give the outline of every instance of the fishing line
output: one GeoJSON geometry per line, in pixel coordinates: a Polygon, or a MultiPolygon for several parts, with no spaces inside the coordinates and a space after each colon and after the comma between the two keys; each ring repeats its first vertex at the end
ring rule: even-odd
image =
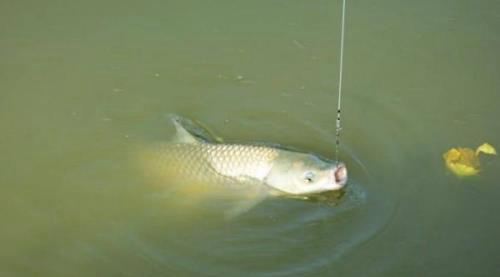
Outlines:
{"type": "Polygon", "coordinates": [[[341,103],[342,91],[343,69],[344,45],[345,22],[346,4],[346,0],[343,0],[342,5],[341,28],[340,52],[339,72],[338,89],[338,103],[337,107],[336,130],[336,141],[335,156],[338,163],[339,157],[340,140],[341,122],[341,103]]]}

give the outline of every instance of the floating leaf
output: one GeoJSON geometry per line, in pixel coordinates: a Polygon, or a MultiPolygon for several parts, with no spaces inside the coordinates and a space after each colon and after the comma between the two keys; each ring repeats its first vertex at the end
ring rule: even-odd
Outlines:
{"type": "Polygon", "coordinates": [[[489,154],[492,155],[496,155],[496,151],[492,145],[485,143],[478,147],[476,151],[469,148],[453,148],[446,152],[443,156],[447,167],[456,175],[461,177],[466,176],[470,176],[478,174],[480,171],[479,153],[489,154]]]}
{"type": "Polygon", "coordinates": [[[451,149],[443,155],[443,157],[445,160],[446,161],[455,161],[459,159],[460,157],[460,153],[457,149],[453,148],[451,149]]]}
{"type": "Polygon", "coordinates": [[[461,176],[461,177],[477,175],[478,174],[480,170],[466,165],[460,164],[454,164],[452,168],[450,168],[457,176],[461,176]]]}
{"type": "Polygon", "coordinates": [[[443,155],[446,165],[454,174],[461,177],[466,176],[470,176],[478,174],[480,170],[479,169],[480,164],[477,156],[473,150],[469,148],[452,148],[443,155]]]}
{"type": "Polygon", "coordinates": [[[487,143],[483,143],[482,145],[478,147],[476,151],[476,155],[478,155],[480,153],[488,154],[492,155],[496,155],[497,154],[495,148],[491,145],[487,143]]]}

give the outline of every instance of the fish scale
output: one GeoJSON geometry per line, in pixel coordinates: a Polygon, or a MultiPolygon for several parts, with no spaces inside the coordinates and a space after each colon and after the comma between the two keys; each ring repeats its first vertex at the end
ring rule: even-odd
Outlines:
{"type": "Polygon", "coordinates": [[[200,181],[210,183],[214,182],[219,183],[228,181],[228,177],[236,180],[247,177],[259,180],[263,179],[272,167],[272,162],[278,155],[278,150],[264,146],[232,145],[223,145],[207,143],[194,144],[178,143],[163,143],[149,148],[142,160],[147,163],[145,167],[147,175],[155,177],[161,180],[176,179],[180,179],[189,182],[196,182],[200,181]]]}
{"type": "Polygon", "coordinates": [[[246,176],[261,180],[265,177],[271,168],[273,160],[278,156],[278,150],[267,147],[259,146],[238,145],[238,144],[231,145],[201,144],[200,147],[205,148],[206,157],[210,164],[218,173],[231,177],[236,177],[246,176]]]}

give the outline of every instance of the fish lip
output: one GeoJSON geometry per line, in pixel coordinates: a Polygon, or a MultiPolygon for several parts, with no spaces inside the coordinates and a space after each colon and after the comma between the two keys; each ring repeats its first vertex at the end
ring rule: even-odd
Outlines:
{"type": "Polygon", "coordinates": [[[347,169],[344,163],[338,163],[334,169],[333,174],[333,178],[334,184],[335,184],[340,188],[344,187],[346,185],[348,177],[348,174],[347,169]]]}

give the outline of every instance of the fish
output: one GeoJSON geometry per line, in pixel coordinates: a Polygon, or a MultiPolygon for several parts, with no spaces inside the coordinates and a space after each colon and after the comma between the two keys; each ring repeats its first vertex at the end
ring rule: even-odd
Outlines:
{"type": "Polygon", "coordinates": [[[140,152],[140,159],[143,171],[148,178],[161,186],[168,184],[177,183],[176,187],[189,195],[217,195],[224,191],[232,195],[238,195],[244,199],[239,205],[227,212],[228,217],[233,217],[248,210],[268,197],[279,197],[302,198],[320,193],[341,190],[346,186],[348,179],[347,166],[342,162],[334,162],[315,154],[288,149],[275,145],[269,145],[246,143],[227,143],[204,128],[190,120],[172,113],[168,118],[175,128],[175,135],[168,141],[155,143],[144,148],[140,152]]]}

